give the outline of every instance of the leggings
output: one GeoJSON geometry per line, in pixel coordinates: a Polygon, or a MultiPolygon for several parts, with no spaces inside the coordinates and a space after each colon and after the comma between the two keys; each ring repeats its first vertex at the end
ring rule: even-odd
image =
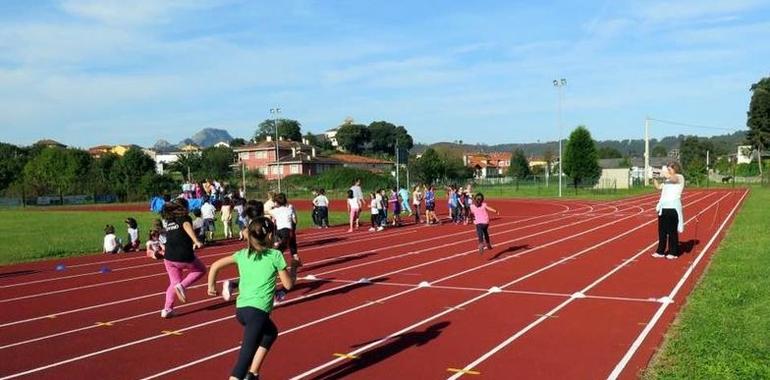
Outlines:
{"type": "Polygon", "coordinates": [[[324,227],[326,227],[329,225],[328,216],[328,206],[321,206],[317,207],[317,225],[324,227]]]}
{"type": "Polygon", "coordinates": [[[288,247],[292,256],[297,255],[297,246],[296,237],[292,229],[284,228],[279,230],[275,233],[278,237],[279,241],[278,249],[283,253],[288,247]]]}
{"type": "Polygon", "coordinates": [[[192,262],[179,262],[164,260],[164,264],[169,278],[169,286],[166,291],[164,309],[169,310],[173,309],[175,298],[175,285],[180,284],[185,289],[195,282],[206,273],[206,266],[197,258],[192,262]],[[182,274],[186,269],[188,272],[184,279],[182,279],[182,274]]]}
{"type": "Polygon", "coordinates": [[[420,208],[420,204],[415,204],[414,206],[413,204],[415,223],[420,223],[420,215],[421,211],[420,208]]]}
{"type": "Polygon", "coordinates": [[[659,241],[656,253],[663,255],[665,251],[667,241],[669,250],[668,254],[678,256],[679,252],[679,243],[677,227],[678,227],[678,212],[674,209],[664,208],[658,218],[659,226],[658,224],[659,241]]]}
{"type": "Polygon", "coordinates": [[[490,240],[488,229],[489,225],[487,224],[476,224],[475,227],[476,227],[476,231],[479,243],[482,244],[486,243],[487,245],[491,245],[490,240]]]}
{"type": "Polygon", "coordinates": [[[371,227],[377,229],[375,228],[379,227],[379,214],[371,214],[371,227]]]}
{"type": "Polygon", "coordinates": [[[258,348],[262,347],[269,350],[276,339],[278,334],[277,328],[270,318],[269,314],[259,309],[252,307],[242,307],[236,309],[236,317],[238,321],[244,328],[244,332],[238,359],[230,375],[241,380],[246,376],[258,348]]]}

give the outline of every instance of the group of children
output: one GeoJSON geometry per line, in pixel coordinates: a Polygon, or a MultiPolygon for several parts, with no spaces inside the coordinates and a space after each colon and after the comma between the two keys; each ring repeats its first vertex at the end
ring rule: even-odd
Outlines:
{"type": "Polygon", "coordinates": [[[108,253],[113,254],[117,253],[138,251],[140,248],[140,243],[138,225],[137,221],[134,218],[130,217],[125,220],[127,228],[127,237],[125,245],[122,243],[122,239],[118,238],[113,225],[106,225],[104,229],[103,249],[103,253],[108,253]]]}

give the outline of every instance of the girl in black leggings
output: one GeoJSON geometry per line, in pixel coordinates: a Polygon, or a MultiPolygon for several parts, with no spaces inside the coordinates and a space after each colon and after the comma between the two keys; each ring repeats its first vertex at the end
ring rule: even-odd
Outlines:
{"type": "Polygon", "coordinates": [[[238,359],[231,373],[230,380],[259,379],[259,370],[268,352],[278,335],[278,330],[270,318],[277,275],[286,290],[291,290],[296,279],[296,265],[288,268],[281,252],[272,248],[274,225],[269,218],[259,217],[248,225],[248,246],[232,255],[216,261],[211,267],[208,279],[208,295],[217,296],[216,280],[219,270],[233,264],[237,265],[240,277],[239,284],[239,294],[236,304],[236,317],[240,324],[244,326],[244,333],[238,359]]]}

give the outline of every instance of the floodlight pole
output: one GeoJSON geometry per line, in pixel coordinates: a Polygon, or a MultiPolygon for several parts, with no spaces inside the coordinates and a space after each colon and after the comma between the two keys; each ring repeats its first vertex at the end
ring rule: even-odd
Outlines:
{"type": "Polygon", "coordinates": [[[561,79],[553,81],[553,85],[557,88],[558,92],[558,110],[557,114],[559,134],[559,183],[558,196],[562,198],[562,188],[563,166],[562,142],[563,138],[562,125],[562,113],[563,91],[563,87],[566,86],[567,82],[565,78],[561,78],[561,79]]]}
{"type": "Polygon", "coordinates": [[[278,107],[274,108],[270,108],[270,112],[273,117],[275,132],[275,142],[276,164],[276,169],[278,173],[278,192],[281,193],[282,169],[280,165],[279,146],[278,118],[282,110],[278,107]]]}

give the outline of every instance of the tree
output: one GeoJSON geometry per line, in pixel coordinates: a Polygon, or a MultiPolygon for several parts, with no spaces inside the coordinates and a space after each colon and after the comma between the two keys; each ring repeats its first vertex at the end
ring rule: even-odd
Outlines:
{"type": "Polygon", "coordinates": [[[28,159],[28,152],[23,148],[10,144],[4,143],[0,143],[0,190],[4,190],[13,182],[22,177],[24,167],[28,159]]]}
{"type": "Polygon", "coordinates": [[[617,149],[616,148],[603,146],[598,149],[598,157],[601,159],[611,159],[622,158],[623,156],[621,152],[617,149]]]}
{"type": "Polygon", "coordinates": [[[339,147],[346,151],[358,154],[363,152],[366,144],[369,140],[369,131],[364,125],[356,124],[345,124],[338,128],[335,138],[336,137],[339,147]]]}
{"type": "MultiPolygon", "coordinates": [[[[302,138],[301,129],[301,125],[297,120],[287,119],[278,119],[278,133],[279,137],[288,140],[300,142],[302,138]]],[[[275,119],[266,119],[258,125],[258,128],[254,136],[255,140],[266,140],[267,136],[274,138],[276,134],[275,129],[275,119]]]]}
{"type": "Polygon", "coordinates": [[[397,141],[399,147],[409,150],[413,147],[413,140],[404,126],[398,126],[386,121],[374,121],[367,127],[369,134],[370,148],[373,153],[379,153],[391,155],[395,154],[395,146],[397,141]]]}
{"type": "Polygon", "coordinates": [[[193,153],[188,153],[179,155],[178,159],[170,165],[170,170],[178,172],[185,178],[192,181],[192,178],[187,177],[198,176],[203,166],[202,156],[201,154],[193,153]]]}
{"type": "Polygon", "coordinates": [[[140,182],[140,186],[145,195],[148,197],[160,195],[172,194],[179,191],[179,183],[170,176],[166,175],[161,175],[151,172],[143,175],[140,182]]]}
{"type": "Polygon", "coordinates": [[[110,194],[115,192],[118,180],[117,169],[117,164],[121,157],[113,153],[107,153],[102,155],[98,159],[93,160],[90,171],[89,180],[90,189],[93,194],[110,194]]]}
{"type": "Polygon", "coordinates": [[[235,138],[231,140],[229,144],[231,148],[239,147],[243,146],[247,144],[247,142],[245,139],[241,138],[235,138]]]}
{"type": "Polygon", "coordinates": [[[657,145],[652,149],[651,153],[651,157],[666,157],[668,153],[666,147],[662,145],[657,145]]]}
{"type": "Polygon", "coordinates": [[[49,191],[55,191],[59,196],[61,203],[63,203],[63,197],[66,192],[80,190],[87,181],[87,177],[91,164],[91,157],[87,152],[77,149],[51,148],[43,148],[38,155],[27,163],[24,168],[25,181],[33,187],[39,195],[49,191]]]}
{"type": "Polygon", "coordinates": [[[210,147],[202,151],[201,156],[201,165],[200,172],[195,174],[201,178],[216,179],[220,180],[231,177],[233,170],[231,167],[236,159],[236,155],[231,148],[225,147],[210,147]]]}
{"type": "Polygon", "coordinates": [[[706,152],[713,149],[710,142],[705,139],[701,139],[695,136],[687,136],[682,142],[680,146],[680,160],[684,176],[690,181],[700,182],[706,174],[706,152]]]}
{"type": "Polygon", "coordinates": [[[413,168],[412,170],[417,178],[422,182],[428,184],[434,183],[439,179],[445,177],[445,166],[439,153],[434,148],[428,148],[421,156],[421,157],[414,161],[413,168]]]}
{"type": "Polygon", "coordinates": [[[590,133],[585,126],[579,126],[571,133],[567,143],[564,154],[564,173],[572,178],[575,189],[581,184],[595,184],[601,176],[601,169],[598,164],[598,154],[595,142],[592,138],[590,133]]]}
{"type": "Polygon", "coordinates": [[[753,146],[765,151],[770,143],[770,77],[764,77],[759,82],[752,84],[750,90],[752,94],[748,113],[747,124],[749,131],[746,137],[746,142],[753,146]]]}
{"type": "Polygon", "coordinates": [[[118,195],[122,195],[124,199],[133,199],[143,194],[140,188],[141,181],[143,176],[149,173],[154,173],[155,169],[155,163],[153,159],[146,154],[140,149],[134,148],[130,148],[118,162],[116,166],[117,177],[116,178],[116,188],[118,191],[118,195]]]}
{"type": "Polygon", "coordinates": [[[509,170],[509,175],[515,178],[520,179],[524,179],[530,177],[532,173],[530,169],[529,163],[525,154],[522,149],[515,149],[512,155],[509,170]]]}

